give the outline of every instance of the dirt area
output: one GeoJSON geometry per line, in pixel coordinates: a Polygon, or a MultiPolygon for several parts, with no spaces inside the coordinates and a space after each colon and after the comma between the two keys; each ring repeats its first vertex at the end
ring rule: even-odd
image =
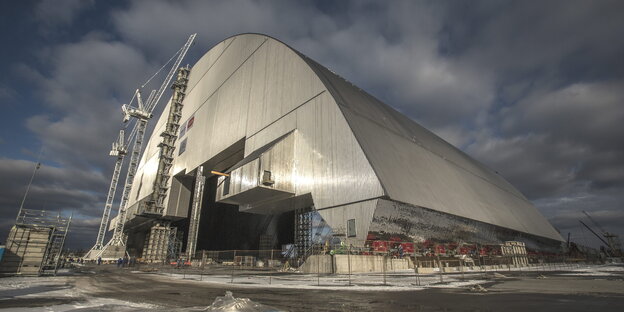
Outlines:
{"type": "Polygon", "coordinates": [[[55,278],[54,282],[48,285],[43,284],[18,286],[22,291],[6,286],[8,279],[0,278],[0,309],[9,309],[19,311],[38,311],[47,305],[46,311],[141,311],[146,310],[175,311],[198,311],[212,304],[217,296],[223,296],[226,290],[232,291],[235,297],[241,297],[285,311],[595,311],[621,311],[624,304],[624,270],[616,270],[607,274],[586,274],[559,272],[500,272],[504,275],[489,274],[480,284],[485,288],[485,292],[468,290],[471,287],[451,286],[445,287],[445,283],[433,283],[427,287],[407,286],[393,291],[368,291],[360,286],[343,286],[330,289],[318,289],[290,287],[282,288],[246,285],[240,276],[237,284],[220,283],[178,278],[172,275],[142,272],[130,269],[118,269],[113,266],[85,267],[69,276],[55,278]],[[54,291],[48,294],[41,287],[48,287],[54,291]],[[38,287],[35,295],[32,291],[32,287],[38,287]],[[109,300],[91,304],[95,300],[109,300]]]}

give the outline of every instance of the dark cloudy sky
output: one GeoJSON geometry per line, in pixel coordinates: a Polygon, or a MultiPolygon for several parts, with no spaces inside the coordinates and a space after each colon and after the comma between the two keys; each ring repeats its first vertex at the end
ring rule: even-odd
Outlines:
{"type": "Polygon", "coordinates": [[[494,169],[520,189],[561,232],[584,244],[597,245],[597,240],[587,231],[580,230],[581,210],[588,210],[606,230],[624,234],[624,1],[176,1],[110,1],[47,0],[41,1],[3,1],[0,5],[0,107],[4,110],[0,115],[0,243],[4,240],[13,222],[40,147],[44,147],[42,162],[25,207],[74,213],[75,221],[69,241],[70,247],[90,247],[94,242],[114,161],[107,153],[121,123],[120,105],[129,101],[133,90],[165,62],[183,44],[190,33],[198,32],[197,44],[193,46],[186,61],[192,64],[215,44],[229,36],[246,32],[264,33],[284,41],[399,110],[494,169]]]}

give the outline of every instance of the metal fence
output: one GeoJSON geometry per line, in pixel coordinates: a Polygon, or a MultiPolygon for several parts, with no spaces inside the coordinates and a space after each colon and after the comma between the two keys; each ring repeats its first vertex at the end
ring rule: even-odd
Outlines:
{"type": "Polygon", "coordinates": [[[434,253],[402,247],[397,247],[403,242],[394,242],[385,250],[375,249],[370,246],[360,247],[341,245],[332,246],[324,245],[314,245],[300,255],[287,250],[244,250],[198,251],[191,260],[176,259],[164,264],[143,264],[140,260],[134,263],[133,269],[147,272],[152,271],[177,277],[202,281],[207,279],[219,282],[247,284],[272,284],[278,281],[282,283],[348,285],[396,285],[406,283],[418,286],[442,282],[461,281],[468,279],[486,279],[496,272],[533,272],[537,274],[541,272],[572,270],[582,264],[593,263],[584,259],[573,259],[563,255],[531,254],[521,255],[523,261],[518,261],[518,255],[503,255],[495,251],[485,252],[481,249],[476,252],[465,249],[461,252],[434,253]],[[381,262],[380,270],[369,272],[363,272],[361,267],[362,259],[372,260],[381,262]],[[346,270],[338,270],[337,258],[346,259],[346,270]],[[314,259],[304,273],[301,258],[314,259]],[[328,270],[326,263],[322,264],[321,259],[329,259],[333,269],[328,270]],[[405,265],[396,265],[397,261],[405,265]]]}

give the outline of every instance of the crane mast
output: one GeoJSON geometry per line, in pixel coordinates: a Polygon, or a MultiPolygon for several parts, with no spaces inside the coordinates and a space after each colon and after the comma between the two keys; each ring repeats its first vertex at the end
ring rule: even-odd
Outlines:
{"type": "Polygon", "coordinates": [[[112,207],[114,198],[124,158],[126,154],[127,150],[124,143],[124,130],[120,130],[119,136],[117,141],[113,143],[112,148],[110,155],[117,157],[110,186],[104,211],[97,238],[95,248],[96,246],[98,250],[102,248],[104,243],[104,238],[112,207]]]}
{"type": "MultiPolygon", "coordinates": [[[[124,122],[129,121],[131,117],[138,118],[134,129],[135,135],[135,139],[133,143],[130,160],[118,213],[117,221],[115,225],[113,236],[107,245],[114,246],[125,246],[125,239],[123,234],[126,212],[126,207],[136,172],[142,149],[145,132],[147,126],[147,122],[152,116],[151,112],[146,111],[141,95],[140,90],[137,89],[135,92],[138,108],[134,108],[129,105],[123,105],[122,110],[124,113],[124,122]]],[[[155,91],[152,91],[149,98],[153,98],[155,91]]]]}
{"type": "Polygon", "coordinates": [[[125,239],[123,233],[124,223],[125,225],[126,208],[129,196],[131,191],[134,178],[140,157],[143,144],[143,141],[148,119],[139,119],[137,122],[137,131],[135,140],[133,146],[129,165],[118,213],[117,221],[115,225],[113,236],[111,240],[108,244],[115,246],[125,246],[125,239]]]}
{"type": "Polygon", "coordinates": [[[118,139],[112,143],[112,148],[110,152],[110,156],[115,156],[117,157],[114,168],[102,217],[95,244],[84,258],[91,259],[95,259],[104,246],[104,241],[107,224],[108,224],[118,182],[124,158],[126,154],[126,148],[124,142],[125,134],[123,128],[119,133],[118,139]]]}

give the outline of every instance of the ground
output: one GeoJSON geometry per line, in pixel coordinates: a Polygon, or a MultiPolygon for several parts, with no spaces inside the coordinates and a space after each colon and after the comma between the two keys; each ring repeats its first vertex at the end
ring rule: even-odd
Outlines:
{"type": "Polygon", "coordinates": [[[228,290],[237,298],[249,298],[252,302],[270,306],[282,311],[622,311],[624,304],[624,266],[611,265],[593,266],[577,266],[565,265],[519,270],[502,269],[497,272],[475,272],[463,274],[427,275],[416,276],[410,271],[388,273],[385,277],[381,274],[334,275],[322,276],[294,273],[273,273],[224,268],[201,271],[195,270],[160,269],[156,271],[146,267],[118,268],[113,265],[87,266],[54,277],[0,277],[0,310],[29,311],[203,311],[228,290]]]}

